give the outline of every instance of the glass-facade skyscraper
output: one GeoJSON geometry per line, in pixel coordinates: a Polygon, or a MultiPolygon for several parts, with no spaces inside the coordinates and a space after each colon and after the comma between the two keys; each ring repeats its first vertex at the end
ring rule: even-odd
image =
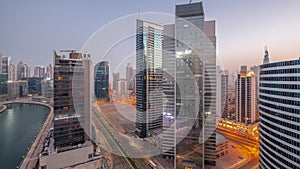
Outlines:
{"type": "Polygon", "coordinates": [[[163,101],[162,88],[162,52],[163,30],[163,26],[141,20],[137,20],[136,37],[136,111],[137,109],[136,118],[136,132],[139,137],[143,138],[160,133],[162,129],[162,111],[163,106],[162,99],[163,101]]]}
{"type": "Polygon", "coordinates": [[[94,85],[95,95],[96,99],[101,99],[105,101],[109,101],[110,100],[109,91],[109,63],[106,61],[102,61],[95,65],[94,71],[95,77],[94,85]]]}
{"type": "Polygon", "coordinates": [[[292,61],[287,61],[271,63],[265,63],[260,66],[260,75],[259,98],[260,122],[259,121],[260,129],[260,169],[269,168],[289,168],[300,169],[300,92],[300,60],[290,60],[292,61]]]}
{"type": "Polygon", "coordinates": [[[58,148],[80,144],[85,142],[86,136],[90,136],[91,128],[91,113],[90,115],[91,107],[91,89],[90,91],[92,72],[92,63],[89,54],[75,52],[74,50],[69,53],[69,58],[59,55],[55,51],[54,53],[54,122],[53,120],[54,129],[53,134],[55,147],[58,148]]]}
{"type": "Polygon", "coordinates": [[[215,126],[216,128],[216,48],[215,25],[215,21],[205,21],[204,12],[202,2],[176,5],[175,32],[176,44],[175,42],[176,72],[176,81],[178,86],[176,88],[176,141],[176,168],[182,168],[186,167],[197,168],[202,168],[206,165],[215,165],[216,141],[215,126]]]}
{"type": "Polygon", "coordinates": [[[236,83],[236,90],[235,94],[236,94],[235,98],[236,102],[235,103],[236,117],[236,121],[242,123],[246,124],[250,124],[257,120],[258,119],[257,100],[257,75],[251,70],[247,71],[247,66],[241,66],[241,69],[239,74],[238,75],[236,83]]]}

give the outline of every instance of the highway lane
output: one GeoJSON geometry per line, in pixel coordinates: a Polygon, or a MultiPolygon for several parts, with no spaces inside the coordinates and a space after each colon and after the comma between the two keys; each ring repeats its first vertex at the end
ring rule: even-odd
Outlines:
{"type": "Polygon", "coordinates": [[[113,165],[112,168],[116,168],[116,169],[120,168],[129,169],[133,169],[133,168],[115,141],[109,133],[109,132],[106,128],[101,122],[99,118],[95,115],[95,110],[93,110],[94,114],[93,119],[93,121],[96,127],[96,131],[97,130],[103,135],[103,140],[106,142],[103,144],[107,145],[105,147],[108,151],[113,152],[115,152],[115,154],[112,154],[113,161],[113,165]],[[97,129],[103,129],[100,131],[97,129]],[[120,156],[118,156],[122,154],[124,155],[120,156]],[[116,155],[117,154],[119,155],[116,155]]]}
{"type": "MultiPolygon", "coordinates": [[[[102,113],[99,113],[104,110],[100,109],[98,106],[93,108],[95,112],[94,112],[97,117],[101,119],[101,120],[113,137],[113,138],[122,148],[123,152],[133,160],[138,168],[143,169],[152,168],[148,166],[149,160],[154,160],[150,157],[154,154],[161,153],[159,152],[158,152],[157,148],[146,141],[141,140],[143,139],[132,138],[126,135],[122,134],[121,133],[121,132],[116,130],[116,129],[102,113]]],[[[120,152],[116,151],[113,150],[112,152],[120,156],[120,152]]]]}

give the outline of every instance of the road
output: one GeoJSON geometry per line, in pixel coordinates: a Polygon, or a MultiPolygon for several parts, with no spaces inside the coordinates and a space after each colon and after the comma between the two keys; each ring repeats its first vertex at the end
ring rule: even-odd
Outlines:
{"type": "Polygon", "coordinates": [[[102,122],[102,126],[96,126],[97,128],[100,127],[105,129],[105,133],[109,134],[109,135],[111,139],[107,141],[112,148],[112,149],[107,150],[109,151],[116,155],[120,156],[129,157],[133,160],[137,167],[138,168],[145,169],[150,168],[148,165],[148,161],[153,159],[151,158],[152,154],[157,154],[158,152],[156,148],[152,145],[147,142],[142,140],[143,139],[132,138],[127,135],[122,134],[120,131],[116,130],[116,129],[112,123],[102,114],[106,114],[105,113],[101,113],[99,112],[104,111],[98,107],[99,106],[94,105],[93,109],[95,117],[94,120],[96,119],[100,122],[102,122]],[[112,142],[114,142],[113,144],[112,146],[112,142]],[[118,148],[120,149],[118,152],[118,148]]]}
{"type": "Polygon", "coordinates": [[[248,158],[247,162],[237,166],[236,168],[247,169],[251,169],[256,166],[259,162],[259,152],[258,145],[259,143],[234,134],[225,130],[219,129],[216,131],[226,136],[229,140],[242,147],[242,148],[247,150],[247,158],[248,158]]]}
{"type": "Polygon", "coordinates": [[[97,110],[93,108],[93,122],[96,127],[96,132],[101,134],[103,136],[102,138],[104,142],[101,143],[104,144],[105,144],[105,149],[110,152],[115,152],[115,154],[113,154],[112,155],[113,161],[112,159],[113,166],[110,167],[114,168],[119,169],[117,168],[131,169],[133,168],[130,163],[125,156],[125,155],[120,148],[113,137],[112,136],[105,125],[97,112],[97,110]],[[123,155],[121,156],[120,157],[119,155],[123,155]],[[98,130],[101,129],[101,131],[98,130]],[[120,154],[118,155],[116,155],[116,154],[120,154]]]}

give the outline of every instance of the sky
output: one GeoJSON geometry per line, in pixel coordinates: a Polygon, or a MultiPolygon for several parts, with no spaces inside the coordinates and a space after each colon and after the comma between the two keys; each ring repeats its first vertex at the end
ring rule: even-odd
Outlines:
{"type": "MultiPolygon", "coordinates": [[[[188,0],[109,0],[105,1],[95,0],[86,1],[82,0],[53,0],[49,1],[31,0],[22,1],[20,0],[1,0],[0,5],[0,51],[5,56],[11,56],[14,64],[17,64],[21,60],[33,67],[53,63],[53,50],[68,49],[72,49],[81,50],[84,45],[93,34],[102,27],[119,18],[131,14],[147,12],[158,12],[171,14],[175,14],[175,4],[188,3],[188,0]]],[[[217,51],[217,55],[223,68],[235,71],[242,65],[252,66],[261,64],[263,59],[264,51],[264,45],[268,46],[271,62],[294,59],[298,59],[300,55],[300,24],[299,20],[300,16],[300,0],[295,0],[203,0],[206,20],[216,20],[217,51]]],[[[123,53],[111,52],[110,55],[119,55],[123,53]]],[[[131,45],[130,50],[134,50],[134,44],[131,45]]],[[[128,48],[121,45],[119,49],[128,48]]],[[[195,0],[192,2],[199,2],[195,0]]],[[[124,65],[127,64],[125,60],[124,65]]]]}

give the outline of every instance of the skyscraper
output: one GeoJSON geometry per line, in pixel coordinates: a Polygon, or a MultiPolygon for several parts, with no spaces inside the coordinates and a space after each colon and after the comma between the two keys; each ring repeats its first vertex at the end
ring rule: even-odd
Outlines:
{"type": "Polygon", "coordinates": [[[293,60],[289,61],[284,61],[260,65],[260,75],[259,98],[260,122],[259,121],[260,131],[260,158],[259,160],[261,169],[268,168],[300,168],[300,113],[300,72],[300,60],[293,60]]]}
{"type": "Polygon", "coordinates": [[[176,116],[175,109],[176,111],[175,92],[176,82],[175,80],[176,74],[175,68],[176,70],[175,47],[175,24],[165,25],[164,28],[163,51],[163,57],[162,61],[163,69],[163,91],[165,96],[163,102],[164,107],[163,112],[163,124],[162,147],[162,151],[163,157],[168,158],[174,160],[176,155],[175,148],[176,142],[175,138],[176,134],[175,129],[175,120],[176,116]]]}
{"type": "Polygon", "coordinates": [[[102,61],[95,65],[94,71],[95,75],[94,77],[95,79],[94,85],[95,95],[96,99],[100,99],[106,101],[110,101],[109,90],[109,63],[106,61],[102,61]]]}
{"type": "Polygon", "coordinates": [[[7,56],[4,56],[0,57],[1,64],[1,68],[0,73],[9,73],[9,67],[11,63],[11,57],[7,56]]]}
{"type": "Polygon", "coordinates": [[[43,78],[45,77],[45,67],[43,66],[36,66],[34,69],[34,77],[38,77],[43,78]]]}
{"type": "Polygon", "coordinates": [[[91,62],[90,54],[77,52],[74,50],[63,50],[60,52],[65,52],[69,54],[69,58],[62,55],[58,55],[54,50],[54,103],[53,110],[54,108],[53,130],[50,130],[48,135],[45,140],[43,147],[39,156],[39,168],[106,168],[106,167],[98,153],[98,151],[94,144],[90,139],[92,130],[91,127],[91,104],[93,93],[94,70],[92,60],[91,62]]]}
{"type": "Polygon", "coordinates": [[[162,97],[162,51],[163,31],[163,27],[159,25],[141,20],[137,20],[136,25],[136,89],[136,133],[140,138],[144,138],[149,136],[158,134],[162,128],[162,114],[163,110],[162,97]]]}
{"type": "Polygon", "coordinates": [[[215,28],[215,21],[205,21],[204,12],[202,2],[176,5],[175,32],[176,42],[175,46],[176,64],[176,81],[178,85],[176,88],[176,112],[177,116],[176,125],[176,168],[190,167],[195,168],[203,168],[205,164],[210,165],[215,165],[216,151],[216,135],[215,133],[216,121],[215,117],[216,113],[216,45],[215,28]]]}
{"type": "Polygon", "coordinates": [[[130,90],[132,90],[132,86],[133,87],[131,83],[134,81],[132,79],[134,75],[133,72],[133,68],[131,64],[132,63],[128,63],[126,69],[126,74],[127,88],[130,90]]]}
{"type": "Polygon", "coordinates": [[[50,64],[49,64],[46,69],[46,78],[54,79],[53,78],[53,66],[50,64]]]}
{"type": "Polygon", "coordinates": [[[228,118],[228,78],[229,74],[227,70],[220,70],[220,68],[221,67],[217,66],[216,76],[217,78],[217,82],[216,105],[217,121],[221,119],[222,118],[228,118]]]}
{"type": "Polygon", "coordinates": [[[54,144],[57,148],[80,144],[85,142],[86,135],[90,136],[91,128],[91,116],[90,112],[91,106],[91,86],[92,72],[93,72],[91,59],[89,54],[82,53],[78,53],[74,51],[70,51],[69,58],[59,55],[54,51],[54,105],[54,130],[53,134],[54,140],[54,144]]]}
{"type": "Polygon", "coordinates": [[[128,94],[127,90],[128,92],[127,81],[128,83],[127,79],[119,79],[118,82],[118,87],[117,91],[118,95],[124,95],[124,96],[128,94]]]}
{"type": "Polygon", "coordinates": [[[17,65],[17,80],[22,80],[20,79],[30,77],[30,67],[26,64],[24,64],[21,60],[17,65]]]}
{"type": "Polygon", "coordinates": [[[8,80],[11,81],[16,81],[17,79],[17,78],[16,75],[17,77],[17,73],[16,66],[14,64],[10,64],[9,69],[8,80]]]}
{"type": "Polygon", "coordinates": [[[249,124],[253,122],[258,119],[257,100],[257,77],[252,70],[248,71],[247,70],[247,66],[242,66],[236,82],[236,103],[235,107],[236,111],[236,121],[242,123],[249,124]]]}
{"type": "Polygon", "coordinates": [[[118,86],[117,82],[119,78],[119,72],[113,72],[113,90],[117,91],[117,87],[118,89],[117,84],[118,86]]]}
{"type": "Polygon", "coordinates": [[[263,64],[268,64],[269,62],[269,55],[268,50],[266,45],[265,48],[265,53],[263,61],[263,64]]]}

